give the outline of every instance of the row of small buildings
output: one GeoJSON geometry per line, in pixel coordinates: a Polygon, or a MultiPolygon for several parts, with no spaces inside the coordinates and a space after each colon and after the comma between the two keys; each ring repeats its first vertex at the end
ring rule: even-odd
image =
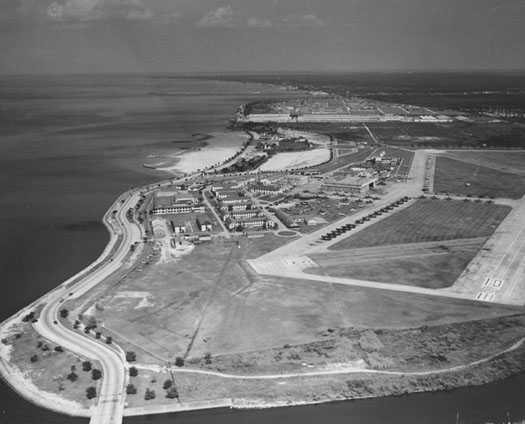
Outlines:
{"type": "Polygon", "coordinates": [[[205,213],[205,207],[198,193],[189,191],[166,191],[158,191],[154,197],[153,206],[151,212],[154,215],[182,214],[191,213],[205,213]]]}
{"type": "Polygon", "coordinates": [[[177,234],[183,234],[201,232],[211,232],[213,229],[213,225],[209,217],[206,212],[206,208],[204,204],[201,196],[197,190],[162,190],[157,192],[154,198],[151,214],[156,216],[163,215],[168,216],[167,219],[171,232],[177,234]]]}
{"type": "Polygon", "coordinates": [[[226,227],[232,231],[243,231],[249,229],[267,229],[274,228],[276,224],[266,216],[261,209],[256,207],[251,200],[242,189],[219,186],[212,186],[210,191],[214,198],[217,210],[226,227]]]}

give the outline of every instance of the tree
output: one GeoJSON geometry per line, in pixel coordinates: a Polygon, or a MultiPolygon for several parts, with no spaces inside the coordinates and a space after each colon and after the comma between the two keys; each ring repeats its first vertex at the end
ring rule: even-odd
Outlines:
{"type": "Polygon", "coordinates": [[[135,352],[131,351],[127,351],[126,354],[126,361],[129,362],[135,362],[136,360],[136,356],[135,352]]]}
{"type": "Polygon", "coordinates": [[[64,352],[64,350],[61,346],[57,346],[53,349],[57,352],[60,353],[64,352]]]}
{"type": "Polygon", "coordinates": [[[173,381],[169,379],[167,381],[166,379],[163,385],[163,389],[166,390],[167,390],[172,387],[173,383],[173,381]]]}
{"type": "Polygon", "coordinates": [[[69,312],[66,308],[60,310],[60,317],[65,319],[66,318],[68,317],[69,313],[69,312]]]}
{"type": "Polygon", "coordinates": [[[38,361],[38,356],[35,354],[31,356],[30,359],[31,362],[34,363],[38,361]]]}
{"type": "Polygon", "coordinates": [[[67,379],[72,382],[74,382],[78,379],[78,375],[74,372],[71,372],[71,373],[67,375],[67,379]]]}
{"type": "Polygon", "coordinates": [[[128,384],[126,388],[126,393],[129,395],[134,395],[138,392],[137,391],[136,387],[132,384],[128,384]]]}
{"type": "Polygon", "coordinates": [[[102,376],[102,372],[100,370],[96,369],[92,369],[92,379],[95,380],[99,380],[102,376]]]}
{"type": "Polygon", "coordinates": [[[83,361],[82,364],[82,370],[86,372],[87,372],[91,371],[92,367],[92,365],[90,361],[83,361]]]}
{"type": "Polygon", "coordinates": [[[97,396],[96,389],[96,388],[91,386],[86,389],[86,396],[88,399],[92,399],[96,397],[97,396]]]}
{"type": "Polygon", "coordinates": [[[176,357],[175,364],[178,367],[183,367],[184,365],[184,359],[181,357],[176,357]]]}
{"type": "Polygon", "coordinates": [[[174,386],[171,386],[167,392],[166,397],[172,399],[178,399],[179,397],[178,391],[176,387],[174,386]]]}
{"type": "Polygon", "coordinates": [[[207,352],[204,356],[205,363],[209,365],[210,364],[212,363],[212,357],[210,352],[207,352]]]}
{"type": "Polygon", "coordinates": [[[156,396],[156,394],[154,390],[147,388],[146,390],[144,399],[147,400],[151,400],[155,398],[156,396]]]}
{"type": "Polygon", "coordinates": [[[107,336],[106,338],[106,342],[107,344],[111,344],[112,342],[112,338],[111,336],[107,336]]]}
{"type": "Polygon", "coordinates": [[[130,367],[129,372],[130,377],[136,377],[138,374],[138,369],[135,367],[130,367]]]}
{"type": "Polygon", "coordinates": [[[22,320],[25,322],[32,321],[34,320],[35,314],[34,312],[30,312],[30,313],[24,316],[22,320]]]}

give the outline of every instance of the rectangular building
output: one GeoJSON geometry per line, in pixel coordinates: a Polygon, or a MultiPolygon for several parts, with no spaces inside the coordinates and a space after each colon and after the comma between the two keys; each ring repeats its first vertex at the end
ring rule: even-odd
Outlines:
{"type": "Polygon", "coordinates": [[[373,177],[345,176],[341,178],[333,177],[325,180],[321,186],[321,189],[326,191],[343,192],[358,196],[367,194],[371,188],[373,188],[377,182],[377,178],[373,177]]]}

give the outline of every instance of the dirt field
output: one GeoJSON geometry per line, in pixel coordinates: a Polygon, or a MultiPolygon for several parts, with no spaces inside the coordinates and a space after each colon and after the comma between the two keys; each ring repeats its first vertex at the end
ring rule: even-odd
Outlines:
{"type": "Polygon", "coordinates": [[[307,272],[318,275],[327,275],[337,277],[344,277],[388,283],[404,284],[435,289],[451,286],[483,245],[485,238],[459,240],[454,243],[441,242],[427,243],[415,243],[406,245],[386,246],[375,248],[340,250],[327,254],[309,256],[320,266],[317,268],[310,268],[307,272]]]}
{"type": "Polygon", "coordinates": [[[434,180],[434,191],[437,193],[447,193],[463,195],[484,196],[497,198],[499,197],[516,199],[522,197],[525,193],[525,176],[517,175],[503,172],[493,169],[444,157],[438,156],[436,162],[436,168],[434,180]]]}
{"type": "Polygon", "coordinates": [[[466,202],[457,200],[442,200],[426,198],[418,200],[412,205],[333,245],[329,248],[335,250],[394,244],[446,240],[465,238],[484,237],[491,235],[510,210],[510,207],[485,203],[466,202]]]}

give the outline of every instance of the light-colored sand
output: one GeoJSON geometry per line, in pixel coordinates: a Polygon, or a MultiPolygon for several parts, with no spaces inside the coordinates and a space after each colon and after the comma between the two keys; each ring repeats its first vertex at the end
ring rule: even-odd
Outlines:
{"type": "Polygon", "coordinates": [[[321,148],[312,150],[297,152],[292,152],[278,153],[272,157],[259,168],[262,171],[267,171],[288,170],[312,166],[328,161],[330,157],[330,151],[326,148],[321,148]]]}
{"type": "Polygon", "coordinates": [[[146,291],[120,291],[122,292],[117,292],[114,297],[119,297],[130,298],[135,299],[140,298],[140,299],[151,296],[151,293],[146,291]]]}
{"type": "Polygon", "coordinates": [[[158,168],[160,170],[176,173],[189,173],[204,169],[212,166],[219,165],[226,160],[232,157],[241,147],[244,142],[248,140],[248,135],[243,132],[219,132],[210,134],[213,137],[208,140],[209,145],[198,150],[174,154],[171,158],[176,160],[175,164],[158,168]]]}
{"type": "MultiPolygon", "coordinates": [[[[18,332],[16,326],[14,322],[10,322],[10,326],[6,324],[0,327],[0,339],[8,338],[8,337],[12,336],[18,332]]],[[[7,362],[9,362],[11,357],[11,353],[12,347],[11,345],[6,345],[0,342],[0,357],[7,362]]]]}

